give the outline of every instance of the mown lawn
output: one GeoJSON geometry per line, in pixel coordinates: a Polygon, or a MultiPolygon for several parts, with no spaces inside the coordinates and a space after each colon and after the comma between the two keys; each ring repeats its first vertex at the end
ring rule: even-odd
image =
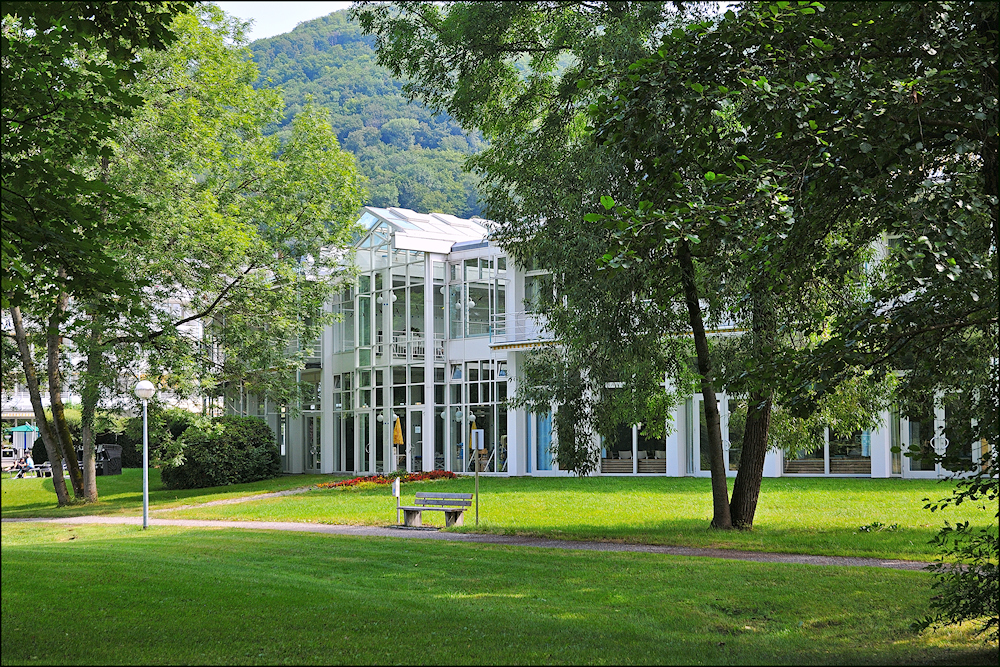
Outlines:
{"type": "MultiPolygon", "coordinates": [[[[711,517],[710,481],[702,478],[482,478],[480,484],[480,523],[477,529],[473,511],[466,514],[466,526],[455,530],[524,535],[812,554],[931,560],[937,555],[928,542],[945,520],[987,525],[996,513],[968,504],[933,514],[923,509],[925,497],[936,499],[948,495],[951,485],[930,480],[785,478],[764,480],[754,530],[721,532],[707,528],[711,517]],[[879,523],[882,528],[861,529],[879,523]]],[[[231,504],[201,507],[197,504],[307,486],[336,479],[328,476],[285,476],[265,482],[200,490],[170,491],[162,488],[156,469],[150,472],[151,509],[186,508],[156,513],[156,517],[376,525],[386,525],[396,522],[395,502],[387,485],[366,489],[312,489],[302,494],[231,504]]],[[[50,480],[4,480],[2,484],[2,516],[11,517],[141,513],[141,470],[126,470],[122,476],[98,477],[101,503],[56,509],[50,480]]],[[[471,493],[475,484],[470,477],[403,484],[404,504],[418,489],[471,493]]],[[[437,513],[427,513],[424,523],[441,524],[444,519],[437,513]]]]}
{"type": "MultiPolygon", "coordinates": [[[[0,483],[0,512],[3,518],[130,514],[142,511],[142,469],[126,469],[122,475],[97,477],[99,502],[58,508],[52,480],[29,477],[22,479],[3,479],[0,483]]],[[[159,508],[201,503],[297,488],[332,480],[329,475],[285,475],[275,479],[252,483],[204,489],[168,490],[161,483],[159,470],[154,468],[149,471],[150,508],[159,508]]]]}
{"type": "MultiPolygon", "coordinates": [[[[480,524],[477,529],[473,512],[466,513],[466,526],[457,530],[509,534],[798,553],[931,560],[936,554],[928,542],[945,519],[986,525],[994,515],[967,504],[933,514],[923,508],[925,496],[936,499],[948,494],[950,487],[931,480],[765,479],[753,532],[709,530],[711,515],[710,480],[686,478],[605,478],[481,478],[480,524]],[[880,522],[884,527],[865,532],[860,528],[880,522]]],[[[343,524],[383,525],[395,522],[395,502],[387,487],[361,490],[318,489],[299,495],[236,504],[185,509],[156,514],[160,517],[240,520],[303,521],[343,524]]],[[[474,481],[464,478],[403,485],[404,502],[420,489],[471,493],[474,481]]],[[[425,522],[443,524],[439,513],[427,513],[425,522]]]]}
{"type": "Polygon", "coordinates": [[[2,664],[923,664],[997,664],[997,652],[973,639],[967,626],[917,635],[908,625],[926,611],[931,577],[925,572],[749,563],[635,553],[602,553],[382,538],[357,538],[271,531],[189,529],[156,526],[144,532],[136,526],[6,524],[2,532],[2,664]]]}

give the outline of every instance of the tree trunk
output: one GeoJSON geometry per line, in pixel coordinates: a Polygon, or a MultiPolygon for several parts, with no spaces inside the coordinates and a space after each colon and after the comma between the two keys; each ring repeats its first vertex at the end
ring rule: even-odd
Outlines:
{"type": "MultiPolygon", "coordinates": [[[[58,298],[55,309],[50,317],[46,334],[47,348],[47,371],[51,410],[52,410],[54,439],[61,447],[67,466],[76,499],[84,499],[83,478],[76,456],[61,397],[62,381],[60,366],[60,352],[62,340],[59,328],[68,303],[68,295],[63,290],[58,298]]],[[[59,276],[65,278],[65,270],[61,268],[59,276]]]]}
{"type": "Polygon", "coordinates": [[[706,417],[710,455],[710,464],[713,500],[713,518],[711,526],[715,528],[726,529],[732,528],[721,427],[721,421],[717,398],[713,382],[713,372],[709,350],[700,307],[692,257],[686,240],[679,243],[677,255],[681,265],[681,273],[689,319],[694,338],[706,417]]]}
{"type": "Polygon", "coordinates": [[[94,425],[97,403],[99,399],[99,378],[102,355],[98,345],[98,339],[100,331],[99,315],[91,312],[91,327],[87,349],[87,368],[82,378],[81,389],[82,406],[81,425],[81,436],[83,448],[83,485],[85,499],[89,502],[96,502],[98,497],[94,440],[95,438],[94,425]]]}
{"type": "Polygon", "coordinates": [[[15,332],[15,337],[25,375],[29,395],[33,410],[52,468],[53,474],[52,479],[59,506],[66,506],[69,502],[68,492],[62,472],[63,459],[60,447],[54,437],[42,405],[38,381],[26,336],[19,307],[10,308],[15,332]]]}
{"type": "Polygon", "coordinates": [[[768,435],[772,406],[770,391],[757,391],[751,393],[748,403],[748,410],[739,469],[736,478],[730,506],[734,528],[752,529],[761,486],[764,463],[768,447],[768,435]]]}
{"type": "MultiPolygon", "coordinates": [[[[765,458],[767,452],[773,393],[770,388],[758,385],[757,389],[750,392],[747,408],[747,417],[744,433],[743,448],[730,506],[734,526],[741,529],[752,529],[761,486],[765,458]]],[[[750,347],[756,366],[772,355],[776,341],[777,322],[772,293],[752,283],[750,347]]]]}

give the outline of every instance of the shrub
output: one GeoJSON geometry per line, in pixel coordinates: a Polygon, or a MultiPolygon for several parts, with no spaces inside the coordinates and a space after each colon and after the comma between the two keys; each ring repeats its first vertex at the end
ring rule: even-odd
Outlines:
{"type": "Polygon", "coordinates": [[[977,632],[987,642],[996,643],[1000,626],[1000,587],[998,583],[998,524],[1000,517],[996,450],[986,452],[973,475],[959,480],[951,497],[924,506],[932,512],[948,506],[969,502],[977,504],[982,510],[994,512],[994,521],[981,528],[972,528],[969,522],[961,522],[953,526],[946,521],[932,542],[938,549],[940,556],[937,562],[929,567],[935,574],[934,588],[940,592],[931,600],[931,615],[913,624],[916,630],[970,621],[978,625],[977,632]],[[945,558],[953,558],[954,562],[946,562],[945,558]]]}
{"type": "MultiPolygon", "coordinates": [[[[156,403],[150,406],[147,416],[149,456],[151,465],[158,465],[177,456],[176,443],[185,430],[199,418],[196,414],[180,408],[170,407],[162,409],[156,403]]],[[[118,435],[117,444],[122,445],[122,467],[142,467],[142,419],[141,415],[127,419],[122,433],[118,435]]]]}
{"type": "Polygon", "coordinates": [[[212,487],[251,482],[277,477],[280,473],[280,456],[273,431],[264,420],[257,417],[226,416],[210,420],[197,420],[185,429],[179,439],[181,450],[180,462],[176,464],[165,464],[161,470],[161,478],[165,486],[171,489],[212,487]]]}

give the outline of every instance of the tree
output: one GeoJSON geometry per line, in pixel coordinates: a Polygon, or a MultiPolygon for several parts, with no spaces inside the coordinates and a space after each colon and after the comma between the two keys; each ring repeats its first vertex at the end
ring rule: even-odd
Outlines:
{"type": "MultiPolygon", "coordinates": [[[[173,37],[169,27],[172,17],[193,4],[188,2],[138,3],[5,3],[2,27],[2,204],[4,232],[2,240],[2,306],[10,311],[19,354],[26,368],[26,383],[50,460],[59,467],[65,455],[76,494],[82,493],[82,479],[61,417],[60,384],[49,383],[55,424],[49,424],[42,410],[37,373],[27,371],[31,358],[20,309],[29,302],[45,310],[50,327],[60,325],[69,294],[80,296],[99,292],[116,293],[125,304],[137,295],[137,288],[105,252],[107,242],[143,233],[133,218],[124,215],[112,226],[100,215],[103,207],[123,203],[120,196],[97,178],[85,176],[71,166],[80,159],[99,159],[113,119],[127,115],[136,101],[127,88],[145,65],[136,56],[141,49],[163,49],[173,37]]],[[[53,332],[47,339],[49,369],[58,369],[61,338],[53,332]]],[[[53,480],[60,505],[69,500],[62,476],[53,480]]]]}
{"type": "MultiPolygon", "coordinates": [[[[899,248],[870,270],[854,296],[838,307],[784,314],[782,321],[804,341],[822,331],[825,319],[832,318],[833,336],[804,358],[799,345],[776,347],[773,340],[759,339],[752,316],[750,343],[764,344],[741,379],[759,387],[782,386],[786,405],[808,412],[823,397],[860,373],[875,377],[906,369],[896,395],[906,414],[938,393],[964,389],[965,398],[952,416],[958,441],[952,461],[969,448],[959,443],[996,439],[996,299],[979,299],[996,274],[996,120],[995,11],[977,3],[910,6],[774,3],[748,4],[715,23],[696,24],[667,36],[658,52],[632,66],[630,80],[618,88],[616,98],[595,109],[600,136],[622,144],[648,168],[638,188],[654,192],[679,161],[694,160],[716,182],[703,138],[717,151],[720,144],[710,121],[685,128],[666,143],[659,138],[692,116],[704,118],[714,99],[732,101],[747,148],[726,177],[762,168],[787,202],[788,229],[772,226],[767,236],[748,235],[767,244],[765,280],[745,293],[785,297],[816,281],[815,266],[823,269],[825,283],[845,289],[865,272],[845,271],[865,259],[864,251],[889,236],[899,248]],[[966,69],[971,62],[983,68],[984,76],[966,69]]],[[[639,215],[625,225],[624,254],[671,229],[671,220],[639,215]]],[[[750,475],[741,487],[742,467],[732,501],[734,515],[756,499],[760,476],[750,475]]],[[[646,210],[663,205],[653,195],[646,210]]],[[[675,191],[693,176],[681,174],[675,191]]],[[[731,258],[726,289],[733,287],[731,258]]],[[[744,448],[753,441],[748,427],[744,448]]]]}
{"type": "Polygon", "coordinates": [[[467,218],[481,214],[476,176],[462,170],[463,162],[483,143],[477,133],[465,134],[447,113],[435,113],[421,104],[411,103],[400,93],[402,82],[376,63],[372,38],[362,33],[357,21],[350,20],[346,9],[298,25],[289,33],[255,41],[249,46],[261,73],[256,87],[280,89],[286,101],[286,112],[272,128],[283,139],[291,129],[292,118],[301,111],[308,96],[331,112],[331,122],[343,147],[356,156],[360,170],[369,182],[369,204],[381,207],[399,206],[425,212],[442,212],[467,218]]]}
{"type": "MultiPolygon", "coordinates": [[[[995,59],[989,46],[996,35],[986,5],[889,6],[777,2],[745,5],[713,21],[691,21],[686,29],[664,27],[662,7],[619,5],[449,5],[363,6],[356,10],[366,30],[376,32],[380,61],[411,78],[410,94],[449,112],[465,126],[482,128],[492,147],[471,162],[484,173],[488,214],[503,224],[497,236],[520,261],[535,257],[552,267],[567,308],[552,307],[549,322],[563,344],[580,347],[577,361],[594,370],[600,343],[598,321],[639,341],[633,350],[618,349],[617,361],[642,359],[639,350],[658,350],[684,316],[675,305],[687,303],[688,325],[697,332],[698,309],[704,299],[709,320],[726,317],[744,325],[743,364],[720,367],[706,337],[697,358],[704,392],[711,395],[716,367],[730,390],[741,390],[751,397],[742,467],[729,509],[716,488],[715,525],[724,525],[730,508],[739,526],[752,526],[772,404],[777,397],[803,415],[850,377],[877,382],[904,359],[897,354],[879,355],[888,306],[930,313],[941,294],[919,305],[926,289],[879,280],[870,249],[888,233],[917,240],[908,221],[934,197],[945,202],[940,219],[987,220],[995,201],[995,59]],[[939,132],[940,160],[929,160],[919,136],[922,118],[944,129],[948,112],[965,117],[963,135],[939,132]],[[580,216],[602,212],[602,200],[614,211],[602,233],[578,223],[580,216]],[[596,256],[621,277],[621,288],[583,266],[596,256]],[[934,91],[938,110],[923,116],[913,86],[934,91]],[[841,334],[805,358],[801,352],[822,337],[832,320],[841,334]],[[603,146],[587,146],[587,104],[594,104],[592,125],[603,146]],[[968,174],[964,181],[927,179],[940,173],[968,174]],[[563,71],[555,67],[560,53],[575,56],[563,71]],[[973,91],[970,100],[955,101],[954,89],[973,91]],[[948,193],[919,192],[926,181],[948,193]],[[940,68],[926,67],[929,57],[940,58],[940,68]],[[575,300],[574,283],[589,291],[575,300]]],[[[983,380],[995,354],[995,310],[962,309],[954,327],[926,323],[891,339],[941,330],[970,332],[955,375],[968,379],[973,365],[983,380]]],[[[954,303],[975,302],[993,268],[982,223],[969,225],[974,257],[920,254],[926,268],[956,264],[974,287],[954,303]]],[[[982,410],[996,394],[977,380],[975,396],[982,425],[996,422],[982,410]]],[[[900,397],[919,375],[911,371],[903,380],[900,397]]],[[[599,388],[607,378],[596,372],[590,378],[599,388]]]]}
{"type": "MultiPolygon", "coordinates": [[[[675,246],[663,253],[664,233],[619,259],[610,250],[626,233],[633,242],[644,235],[623,225],[600,232],[583,218],[598,200],[623,202],[628,208],[647,217],[657,212],[641,206],[644,169],[635,167],[637,149],[649,138],[637,131],[634,144],[603,148],[589,140],[586,130],[586,107],[620,84],[626,90],[635,85],[628,66],[651,52],[670,15],[665,5],[493,5],[453,3],[446,8],[407,5],[394,13],[383,6],[362,8],[362,25],[379,33],[380,61],[415,79],[408,90],[426,103],[439,105],[465,125],[478,127],[491,142],[491,148],[471,161],[484,175],[488,215],[502,224],[495,237],[522,265],[533,259],[552,269],[562,303],[554,301],[546,316],[562,345],[576,352],[566,359],[585,366],[584,374],[596,388],[620,381],[625,391],[599,391],[589,396],[590,406],[572,412],[593,418],[568,420],[580,428],[591,425],[604,435],[623,417],[662,432],[668,400],[660,387],[666,370],[671,370],[675,386],[687,388],[689,348],[678,340],[686,330],[695,330],[695,353],[709,425],[716,527],[731,525],[713,361],[704,320],[719,320],[722,311],[702,312],[703,257],[732,251],[726,248],[739,233],[704,243],[700,237],[717,216],[732,217],[710,202],[709,191],[726,191],[731,207],[776,209],[773,197],[747,179],[703,179],[710,169],[686,154],[688,168],[697,172],[694,179],[678,179],[678,185],[706,204],[689,216],[692,224],[668,234],[675,246]],[[557,66],[562,53],[573,53],[573,66],[557,66]],[[601,260],[623,270],[597,270],[601,260]],[[482,34],[498,36],[484,41],[482,34]]],[[[684,125],[681,140],[707,157],[711,140],[723,136],[711,128],[724,124],[717,107],[703,107],[697,119],[703,126],[684,125]]],[[[767,409],[761,419],[750,419],[749,428],[759,435],[759,468],[766,450],[767,409]]],[[[581,439],[580,432],[561,433],[570,424],[556,420],[560,448],[581,439]]],[[[662,144],[646,144],[651,160],[662,144]]],[[[758,252],[745,254],[744,265],[750,265],[758,252]]],[[[770,406],[767,394],[753,403],[770,406]]],[[[641,102],[623,116],[642,110],[641,102]]],[[[587,402],[578,388],[575,400],[587,402]]],[[[579,377],[579,368],[566,377],[579,377]]]]}
{"type": "MultiPolygon", "coordinates": [[[[321,307],[343,276],[336,249],[348,246],[363,190],[351,156],[340,150],[325,111],[309,104],[296,119],[284,146],[263,131],[282,111],[282,100],[274,91],[252,89],[257,73],[245,50],[244,25],[209,5],[177,18],[174,27],[180,38],[165,52],[144,52],[148,67],[133,89],[144,102],[130,118],[117,122],[107,161],[90,166],[113,187],[128,194],[142,213],[147,233],[142,243],[131,241],[108,245],[107,254],[144,289],[128,310],[116,307],[117,295],[97,293],[69,301],[59,333],[71,336],[84,361],[80,370],[86,499],[97,499],[93,476],[93,421],[97,409],[140,374],[148,375],[163,389],[185,398],[196,392],[215,397],[232,385],[282,401],[297,392],[293,371],[302,354],[285,355],[289,340],[313,340],[326,321],[321,307]]],[[[111,219],[123,213],[110,207],[103,213],[111,219]]]]}
{"type": "MultiPolygon", "coordinates": [[[[753,10],[744,7],[738,17],[730,11],[725,18],[694,23],[665,35],[656,53],[633,64],[618,84],[591,107],[596,139],[631,158],[632,203],[617,207],[611,197],[601,197],[612,216],[590,215],[591,220],[604,220],[613,232],[610,252],[603,259],[608,265],[632,272],[655,270],[664,282],[675,281],[685,296],[702,381],[717,496],[725,496],[721,435],[713,435],[718,420],[714,397],[715,378],[732,392],[748,398],[739,468],[729,508],[733,526],[751,528],[757,505],[778,380],[769,362],[780,353],[795,359],[803,340],[821,333],[824,314],[832,305],[822,292],[845,289],[850,270],[867,251],[865,244],[833,243],[853,236],[852,218],[825,220],[797,215],[794,178],[811,154],[778,151],[760,107],[778,115],[769,90],[757,84],[779,73],[770,62],[745,56],[766,50],[761,43],[775,31],[774,11],[747,21],[753,10]],[[702,322],[701,301],[714,316],[743,328],[741,337],[713,345],[732,348],[729,369],[720,366],[702,322]],[[796,327],[798,336],[782,339],[778,331],[796,327]]],[[[668,305],[651,295],[652,302],[662,309],[668,305]]],[[[798,8],[815,13],[811,5],[798,8]]]]}
{"type": "Polygon", "coordinates": [[[162,50],[173,38],[170,28],[172,17],[190,7],[193,2],[10,2],[4,4],[2,54],[2,201],[3,205],[2,276],[3,309],[20,306],[29,298],[53,294],[62,289],[77,295],[94,290],[131,292],[133,285],[102,252],[106,241],[139,232],[136,220],[124,217],[112,228],[102,220],[99,209],[117,196],[98,179],[87,177],[68,166],[82,156],[100,157],[114,119],[127,116],[137,101],[129,86],[146,64],[136,56],[142,49],[162,50]],[[57,265],[65,268],[65,277],[53,271],[57,265]]]}

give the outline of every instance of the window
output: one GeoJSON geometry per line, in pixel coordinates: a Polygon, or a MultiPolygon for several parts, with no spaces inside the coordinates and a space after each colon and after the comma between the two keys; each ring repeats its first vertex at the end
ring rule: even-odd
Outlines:
{"type": "Polygon", "coordinates": [[[547,274],[529,275],[525,277],[525,298],[524,300],[525,312],[530,313],[537,313],[542,311],[553,302],[553,282],[551,274],[547,274]]]}

